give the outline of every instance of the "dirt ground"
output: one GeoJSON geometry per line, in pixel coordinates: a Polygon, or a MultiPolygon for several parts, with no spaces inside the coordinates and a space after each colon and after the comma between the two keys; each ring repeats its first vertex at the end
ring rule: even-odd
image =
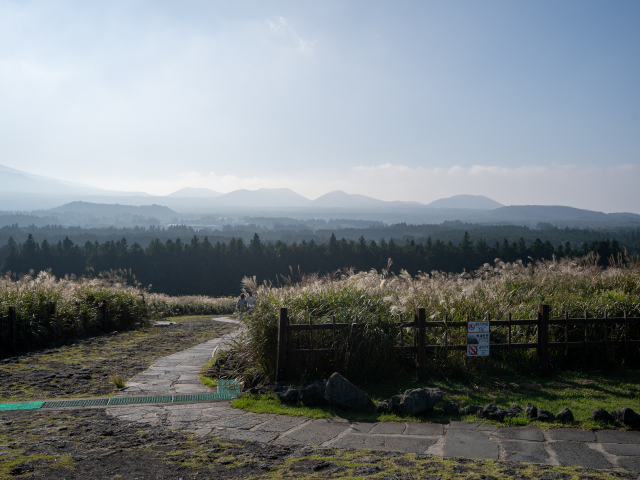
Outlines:
{"type": "Polygon", "coordinates": [[[0,359],[0,402],[6,401],[95,396],[102,396],[111,393],[116,387],[111,377],[119,374],[125,381],[146,369],[157,359],[221,336],[237,327],[232,324],[212,321],[212,316],[204,317],[187,317],[172,319],[177,324],[166,327],[147,327],[136,330],[112,333],[108,335],[79,340],[59,347],[30,352],[13,357],[0,359]]]}
{"type": "Polygon", "coordinates": [[[199,437],[169,430],[163,425],[147,426],[118,420],[106,414],[104,409],[83,409],[0,412],[0,479],[19,478],[48,479],[173,479],[290,478],[377,478],[388,480],[435,480],[457,478],[486,480],[509,479],[537,479],[544,480],[614,478],[636,478],[635,474],[495,461],[481,461],[462,458],[438,459],[427,455],[405,454],[372,450],[366,451],[304,447],[292,445],[282,446],[227,440],[213,436],[199,437]]]}

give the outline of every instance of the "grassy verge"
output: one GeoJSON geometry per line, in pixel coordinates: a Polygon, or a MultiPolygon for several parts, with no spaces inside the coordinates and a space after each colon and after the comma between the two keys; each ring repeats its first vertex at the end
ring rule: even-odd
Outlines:
{"type": "MultiPolygon", "coordinates": [[[[623,370],[615,372],[565,372],[544,379],[536,376],[514,375],[506,377],[480,377],[473,382],[451,379],[437,379],[424,383],[419,383],[407,377],[393,383],[358,386],[376,402],[409,389],[427,386],[440,388],[446,393],[443,402],[454,401],[461,406],[494,403],[506,408],[514,402],[523,407],[528,403],[556,414],[564,407],[571,409],[576,421],[573,425],[589,429],[602,428],[608,426],[588,419],[595,408],[604,408],[609,411],[617,408],[629,407],[640,413],[640,372],[623,370]]],[[[248,395],[232,402],[233,407],[254,412],[305,416],[313,418],[343,418],[355,421],[414,421],[439,422],[455,420],[491,422],[479,419],[475,416],[444,416],[432,415],[420,418],[404,417],[388,414],[367,413],[339,410],[328,407],[309,408],[299,403],[283,404],[274,393],[264,395],[248,395]]],[[[544,428],[563,425],[557,422],[542,424],[530,421],[524,415],[514,418],[508,418],[500,425],[527,425],[533,423],[544,428]]]]}
{"type": "Polygon", "coordinates": [[[203,367],[199,375],[200,380],[203,385],[211,387],[217,387],[218,383],[218,380],[213,378],[208,377],[205,373],[210,367],[214,365],[216,359],[210,359],[203,367]]]}

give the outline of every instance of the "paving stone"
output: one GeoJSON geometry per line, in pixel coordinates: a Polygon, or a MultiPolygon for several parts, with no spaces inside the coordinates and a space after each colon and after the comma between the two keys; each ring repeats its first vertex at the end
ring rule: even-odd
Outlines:
{"type": "Polygon", "coordinates": [[[292,440],[297,443],[307,445],[319,445],[334,438],[348,428],[349,428],[349,424],[345,422],[332,422],[316,420],[305,425],[291,433],[286,435],[287,440],[292,440]]]}
{"type": "Polygon", "coordinates": [[[597,440],[602,443],[615,443],[636,444],[640,444],[640,432],[634,431],[601,430],[596,431],[597,440]]]}
{"type": "Polygon", "coordinates": [[[447,431],[445,438],[444,451],[444,456],[457,456],[473,458],[494,459],[498,459],[498,445],[492,442],[486,434],[473,430],[451,429],[447,431]]]}
{"type": "Polygon", "coordinates": [[[621,456],[636,456],[640,457],[640,444],[611,444],[603,443],[602,446],[605,451],[614,455],[621,456]]]}
{"type": "Polygon", "coordinates": [[[277,433],[268,432],[264,432],[245,430],[234,430],[230,429],[223,431],[225,437],[230,439],[251,441],[255,441],[263,443],[271,442],[278,437],[277,433]]]}
{"type": "Polygon", "coordinates": [[[502,442],[502,443],[506,453],[507,453],[507,460],[512,461],[536,463],[550,463],[550,459],[549,455],[545,449],[543,444],[530,442],[506,440],[502,442]]]}
{"type": "Polygon", "coordinates": [[[348,434],[331,442],[331,447],[350,448],[358,449],[367,448],[377,448],[384,445],[384,438],[381,436],[376,436],[370,437],[366,435],[348,434]],[[371,443],[367,444],[367,439],[371,439],[371,443]]]}
{"type": "Polygon", "coordinates": [[[558,460],[562,466],[580,466],[594,468],[611,468],[611,464],[598,452],[589,448],[586,444],[577,442],[567,441],[556,442],[551,444],[552,448],[556,452],[558,460]]]}
{"type": "Polygon", "coordinates": [[[551,435],[554,440],[565,440],[585,442],[592,442],[596,441],[596,435],[591,431],[575,428],[562,428],[558,429],[552,429],[549,431],[551,435]]]}
{"type": "Polygon", "coordinates": [[[400,434],[404,432],[405,428],[405,424],[398,422],[386,422],[377,424],[371,431],[370,434],[400,434]]]}
{"type": "Polygon", "coordinates": [[[542,432],[540,429],[533,427],[508,427],[498,430],[492,434],[500,438],[512,440],[522,440],[538,442],[542,442],[545,440],[542,432]]]}
{"type": "Polygon", "coordinates": [[[494,431],[498,429],[499,428],[495,426],[490,424],[480,424],[476,429],[476,430],[481,431],[494,431]]]}
{"type": "Polygon", "coordinates": [[[471,423],[456,421],[451,421],[448,427],[450,429],[456,429],[473,430],[477,428],[480,424],[478,423],[471,423]]]}
{"type": "Polygon", "coordinates": [[[436,443],[439,440],[435,438],[421,438],[413,436],[402,435],[404,436],[384,436],[384,446],[378,448],[386,450],[414,453],[424,453],[428,447],[436,443]]]}
{"type": "Polygon", "coordinates": [[[407,430],[403,433],[406,435],[417,435],[432,436],[443,435],[443,424],[427,423],[421,423],[409,422],[407,430]]]}
{"type": "Polygon", "coordinates": [[[369,433],[371,430],[376,424],[377,423],[369,422],[356,422],[352,424],[351,425],[351,429],[352,428],[354,432],[361,433],[369,433]]]}
{"type": "Polygon", "coordinates": [[[278,418],[269,421],[263,425],[258,426],[256,429],[257,430],[265,432],[284,432],[309,420],[304,417],[294,417],[278,416],[278,418]]]}
{"type": "Polygon", "coordinates": [[[618,457],[618,465],[623,468],[627,470],[635,472],[640,473],[640,457],[618,457]]]}

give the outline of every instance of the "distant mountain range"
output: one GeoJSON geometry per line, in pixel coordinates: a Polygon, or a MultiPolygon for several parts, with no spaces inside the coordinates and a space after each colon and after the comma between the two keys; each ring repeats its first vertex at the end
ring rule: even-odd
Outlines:
{"type": "Polygon", "coordinates": [[[629,213],[604,213],[562,206],[506,206],[482,195],[456,195],[426,204],[417,202],[385,201],[362,195],[333,191],[311,200],[287,188],[248,190],[242,189],[223,194],[207,188],[184,188],[165,196],[153,196],[140,192],[117,192],[30,174],[0,165],[0,214],[4,211],[4,222],[9,223],[16,212],[33,211],[36,216],[53,218],[63,215],[70,223],[91,218],[119,218],[131,222],[138,221],[133,218],[153,218],[163,222],[203,215],[269,217],[324,218],[329,219],[377,220],[389,223],[433,224],[456,220],[464,222],[491,224],[510,224],[535,226],[542,221],[557,226],[568,226],[584,228],[640,227],[640,215],[629,213]]]}

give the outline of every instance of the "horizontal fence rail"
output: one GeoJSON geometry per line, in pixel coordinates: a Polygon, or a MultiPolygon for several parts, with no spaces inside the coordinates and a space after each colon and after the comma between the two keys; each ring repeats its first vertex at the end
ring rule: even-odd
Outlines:
{"type": "MultiPolygon", "coordinates": [[[[612,317],[596,318],[589,317],[586,312],[583,318],[570,318],[566,312],[564,318],[549,318],[549,305],[540,304],[537,319],[511,319],[511,313],[508,319],[493,320],[489,318],[491,331],[498,327],[507,327],[507,343],[490,343],[490,349],[507,351],[536,349],[540,364],[540,373],[547,374],[549,367],[549,351],[565,350],[565,355],[572,349],[583,349],[586,355],[591,347],[604,347],[606,351],[611,347],[624,346],[624,354],[628,353],[629,347],[640,346],[640,340],[632,340],[628,338],[628,326],[640,323],[640,317],[612,317]],[[512,328],[518,326],[536,326],[535,342],[512,343],[512,328]],[[584,326],[584,335],[581,341],[569,341],[569,327],[579,325],[584,326]],[[611,340],[609,336],[610,328],[617,325],[623,326],[623,340],[611,340]],[[589,338],[589,325],[604,326],[602,339],[589,338]],[[550,328],[562,327],[564,341],[549,341],[550,328]]],[[[294,356],[336,356],[339,349],[335,347],[336,332],[349,329],[354,336],[367,325],[363,322],[345,323],[336,323],[335,316],[331,318],[331,323],[315,323],[310,316],[307,324],[290,324],[286,306],[279,309],[276,372],[276,381],[285,381],[289,357],[294,356]],[[314,332],[329,331],[333,332],[333,348],[314,348],[314,332]],[[290,339],[293,332],[309,332],[309,348],[290,348],[290,339]]],[[[414,316],[414,321],[401,321],[395,324],[401,329],[413,329],[413,345],[405,345],[403,333],[394,349],[401,354],[415,356],[419,376],[424,369],[427,353],[455,351],[466,351],[467,344],[449,344],[448,330],[467,329],[468,321],[448,321],[445,314],[445,320],[426,321],[426,310],[418,307],[414,316]],[[444,344],[425,344],[427,329],[444,329],[444,344]]]]}

